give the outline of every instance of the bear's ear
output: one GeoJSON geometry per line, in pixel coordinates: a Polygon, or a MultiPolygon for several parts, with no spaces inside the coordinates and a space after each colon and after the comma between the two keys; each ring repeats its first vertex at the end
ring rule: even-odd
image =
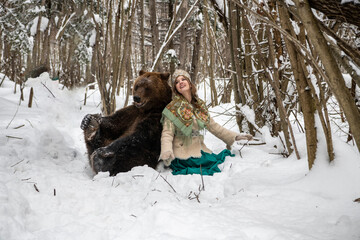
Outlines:
{"type": "Polygon", "coordinates": [[[165,73],[160,73],[160,75],[161,79],[167,81],[170,75],[171,74],[167,72],[165,73]]]}
{"type": "Polygon", "coordinates": [[[146,73],[144,70],[140,70],[139,75],[140,76],[146,73]]]}

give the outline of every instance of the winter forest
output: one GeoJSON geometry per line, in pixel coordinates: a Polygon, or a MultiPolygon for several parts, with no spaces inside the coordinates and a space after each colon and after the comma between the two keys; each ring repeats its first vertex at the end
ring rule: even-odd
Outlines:
{"type": "MultiPolygon", "coordinates": [[[[0,240],[19,239],[269,239],[313,239],[360,240],[360,2],[356,0],[38,0],[0,0],[0,240]],[[106,116],[125,106],[132,104],[132,86],[140,70],[172,73],[178,68],[188,71],[201,96],[218,122],[236,131],[250,133],[259,140],[234,147],[235,157],[226,160],[220,173],[213,176],[172,176],[170,172],[159,172],[145,166],[111,177],[104,172],[93,176],[89,167],[80,122],[86,113],[101,113],[106,116]]],[[[209,134],[204,137],[213,150],[221,149],[215,137],[209,134]]]]}

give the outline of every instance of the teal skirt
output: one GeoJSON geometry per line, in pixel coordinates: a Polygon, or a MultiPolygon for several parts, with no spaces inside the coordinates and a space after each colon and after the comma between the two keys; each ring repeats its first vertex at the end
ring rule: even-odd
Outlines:
{"type": "Polygon", "coordinates": [[[212,175],[217,172],[222,172],[217,166],[225,161],[226,156],[236,156],[226,149],[219,153],[220,154],[209,153],[202,151],[201,152],[202,157],[198,158],[191,157],[185,160],[183,160],[176,158],[172,161],[170,167],[172,170],[172,174],[175,175],[197,174],[208,175],[212,175]],[[200,168],[201,165],[201,170],[200,168]]]}

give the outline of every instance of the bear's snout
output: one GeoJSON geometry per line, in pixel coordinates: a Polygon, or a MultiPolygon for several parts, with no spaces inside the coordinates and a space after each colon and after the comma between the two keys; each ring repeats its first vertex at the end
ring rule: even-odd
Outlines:
{"type": "Polygon", "coordinates": [[[134,102],[139,103],[141,102],[141,98],[138,96],[133,96],[133,98],[134,102]]]}

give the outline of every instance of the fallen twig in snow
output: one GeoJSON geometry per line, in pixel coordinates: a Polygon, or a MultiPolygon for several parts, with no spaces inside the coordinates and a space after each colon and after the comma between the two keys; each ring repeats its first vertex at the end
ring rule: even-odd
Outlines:
{"type": "Polygon", "coordinates": [[[7,126],[6,129],[8,129],[8,128],[16,116],[20,106],[21,101],[20,99],[19,105],[18,103],[17,109],[13,117],[7,126]]]}
{"type": "Polygon", "coordinates": [[[190,191],[188,198],[190,200],[196,199],[198,202],[199,204],[200,202],[199,197],[201,193],[202,189],[200,184],[199,186],[199,190],[198,188],[199,192],[198,194],[194,192],[190,191]],[[191,197],[191,194],[195,195],[193,196],[195,197],[191,197]]]}
{"type": "MultiPolygon", "coordinates": [[[[19,164],[25,160],[26,159],[24,159],[20,161],[11,166],[12,167],[13,167],[19,164]]],[[[29,177],[29,179],[30,179],[30,178],[29,177]]]]}
{"type": "Polygon", "coordinates": [[[7,135],[5,136],[8,138],[20,139],[24,139],[22,138],[13,136],[7,135]]]}
{"type": "Polygon", "coordinates": [[[247,142],[244,144],[243,145],[239,150],[239,154],[242,159],[241,149],[242,150],[245,146],[246,145],[247,145],[249,141],[248,139],[247,142]]]}
{"type": "Polygon", "coordinates": [[[113,178],[111,186],[115,185],[114,184],[114,183],[116,176],[114,177],[113,178]]]}
{"type": "Polygon", "coordinates": [[[289,155],[287,152],[282,152],[280,153],[268,153],[270,154],[277,155],[281,155],[286,158],[290,156],[289,155]]]}
{"type": "Polygon", "coordinates": [[[205,191],[204,180],[203,181],[202,167],[200,163],[200,171],[201,175],[202,185],[201,190],[205,191]]]}
{"type": "Polygon", "coordinates": [[[204,183],[203,178],[202,170],[202,166],[200,164],[200,172],[201,176],[202,184],[200,184],[198,189],[199,191],[199,193],[197,194],[194,192],[190,191],[189,196],[188,194],[188,199],[191,200],[195,199],[199,202],[197,203],[200,203],[200,201],[199,197],[201,192],[204,191],[205,191],[204,183]],[[195,195],[193,196],[195,197],[191,197],[191,194],[195,195]]]}
{"type": "Polygon", "coordinates": [[[31,127],[34,128],[30,121],[27,119],[24,120],[28,121],[31,127]]]}
{"type": "Polygon", "coordinates": [[[137,178],[135,177],[144,177],[144,175],[135,175],[131,176],[135,179],[137,178]]]}
{"type": "Polygon", "coordinates": [[[199,197],[200,193],[199,191],[199,194],[194,193],[195,192],[190,191],[188,198],[190,200],[197,199],[198,203],[200,203],[199,197]],[[191,197],[192,192],[194,195],[196,197],[191,197]]]}
{"type": "Polygon", "coordinates": [[[47,86],[41,82],[41,83],[51,94],[55,99],[56,97],[55,96],[47,86]]]}
{"type": "Polygon", "coordinates": [[[12,129],[18,129],[25,126],[25,124],[23,124],[19,126],[12,129]]]}
{"type": "Polygon", "coordinates": [[[170,183],[159,173],[160,177],[170,186],[175,193],[178,193],[176,191],[170,183]]]}
{"type": "Polygon", "coordinates": [[[36,191],[39,192],[39,190],[36,185],[35,183],[34,185],[33,185],[36,191]]]}
{"type": "Polygon", "coordinates": [[[244,145],[253,146],[262,145],[266,145],[266,143],[265,142],[261,142],[259,143],[247,143],[243,144],[239,143],[238,145],[244,145]]]}
{"type": "Polygon", "coordinates": [[[7,75],[4,75],[1,82],[0,83],[0,88],[3,83],[5,79],[5,76],[7,75]]]}

